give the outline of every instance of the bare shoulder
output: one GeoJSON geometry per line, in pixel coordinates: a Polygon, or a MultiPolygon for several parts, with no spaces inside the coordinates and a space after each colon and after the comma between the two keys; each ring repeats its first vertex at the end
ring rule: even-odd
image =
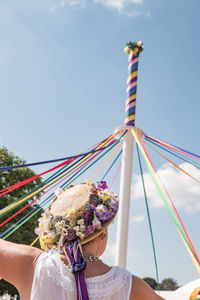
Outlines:
{"type": "Polygon", "coordinates": [[[146,299],[151,300],[163,300],[165,299],[161,297],[154,292],[148,284],[141,279],[136,276],[133,275],[132,278],[132,287],[131,291],[130,300],[142,300],[146,299]]]}
{"type": "Polygon", "coordinates": [[[0,277],[11,283],[17,287],[20,287],[20,283],[22,282],[24,278],[28,279],[32,279],[37,259],[43,252],[42,250],[32,247],[24,245],[17,244],[6,241],[0,239],[0,277]]]}

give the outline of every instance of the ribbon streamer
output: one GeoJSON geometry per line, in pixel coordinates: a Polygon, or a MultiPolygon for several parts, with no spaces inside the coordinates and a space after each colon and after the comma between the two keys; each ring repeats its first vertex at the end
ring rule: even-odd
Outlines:
{"type": "MultiPolygon", "coordinates": [[[[193,253],[199,264],[200,262],[200,260],[197,254],[189,236],[184,225],[176,208],[169,194],[169,193],[161,180],[153,163],[150,159],[152,166],[165,192],[168,197],[175,212],[178,219],[176,220],[179,221],[181,226],[182,226],[183,231],[185,234],[186,238],[185,240],[188,244],[188,245],[193,253]]],[[[150,157],[146,148],[143,140],[139,131],[138,132],[138,137],[143,146],[143,148],[147,156],[150,157]]],[[[179,227],[179,232],[180,230],[182,234],[181,228],[182,227],[179,227]]]]}
{"type": "MultiPolygon", "coordinates": [[[[52,163],[65,160],[72,159],[82,156],[86,155],[84,154],[86,153],[84,153],[76,155],[63,158],[55,159],[51,160],[43,161],[32,163],[23,164],[19,165],[11,166],[0,167],[0,171],[2,171],[14,169],[20,168],[33,166],[38,165],[52,163]]],[[[100,144],[101,144],[107,140],[111,137],[111,135],[107,137],[107,138],[100,142],[100,144]]],[[[91,151],[86,154],[88,154],[96,151],[92,150],[91,151]]]]}
{"type": "MultiPolygon", "coordinates": [[[[80,170],[73,175],[70,180],[71,180],[69,183],[69,180],[63,185],[60,187],[65,187],[66,184],[70,185],[70,184],[87,170],[102,157],[109,151],[111,150],[109,149],[104,153],[85,169],[77,176],[74,179],[73,177],[78,173],[79,173],[80,170]],[[73,181],[72,179],[73,178],[73,181]]],[[[26,220],[24,221],[16,227],[9,233],[3,238],[5,239],[10,235],[17,229],[23,225],[23,224],[40,210],[42,209],[40,208],[35,212],[33,212],[31,216],[26,220]]],[[[13,226],[14,226],[24,219],[27,216],[25,216],[14,225],[10,228],[8,229],[2,234],[0,236],[1,237],[7,233],[7,232],[11,230],[13,226]]],[[[51,194],[48,198],[43,201],[45,201],[43,205],[41,206],[44,206],[48,200],[48,202],[51,201],[52,197],[49,197],[54,194],[51,194]],[[47,199],[49,198],[49,200],[47,199]]],[[[98,153],[91,158],[83,164],[83,166],[89,162],[92,159],[98,155],[98,153]]],[[[118,141],[110,148],[112,148],[120,141],[118,141]]],[[[81,168],[79,167],[75,171],[71,172],[73,173],[77,170],[81,168]]],[[[124,134],[124,132],[121,137],[118,139],[120,140],[124,134]]],[[[12,219],[16,214],[12,216],[11,215],[12,219]]],[[[17,212],[17,215],[20,211],[21,212],[21,210],[17,212]]],[[[65,178],[62,180],[61,180],[62,182],[65,178]]],[[[29,215],[30,213],[26,214],[29,215]]],[[[67,178],[69,176],[68,174],[67,178]]],[[[5,220],[8,221],[8,220],[9,219],[5,220]]],[[[57,183],[58,184],[61,182],[57,183]]],[[[25,209],[24,207],[23,209],[25,209]]]]}
{"type": "Polygon", "coordinates": [[[172,209],[169,205],[165,195],[165,191],[163,189],[162,185],[159,184],[159,179],[158,181],[157,175],[153,170],[153,169],[149,161],[141,144],[139,140],[139,138],[137,134],[133,129],[132,132],[132,133],[137,143],[144,158],[147,166],[149,170],[155,184],[164,202],[164,203],[168,209],[175,223],[182,235],[182,236],[190,249],[194,257],[198,264],[199,264],[199,260],[198,256],[195,255],[192,249],[184,232],[181,227],[179,222],[174,213],[172,209]]]}
{"type": "Polygon", "coordinates": [[[191,175],[175,163],[173,162],[157,150],[151,146],[149,144],[149,148],[150,147],[161,156],[175,167],[188,176],[197,182],[200,183],[200,181],[191,175]]]}
{"type": "Polygon", "coordinates": [[[146,139],[154,141],[162,145],[178,152],[182,154],[190,157],[197,160],[200,160],[200,156],[198,155],[183,149],[179,147],[174,146],[168,143],[162,141],[158,139],[145,135],[145,137],[146,139]]]}
{"type": "Polygon", "coordinates": [[[199,169],[200,169],[200,165],[198,161],[195,161],[195,162],[190,158],[189,158],[185,155],[179,153],[179,154],[173,150],[170,149],[160,145],[160,144],[157,143],[152,141],[153,140],[145,139],[145,142],[148,146],[149,144],[150,143],[158,147],[168,153],[169,153],[174,156],[180,159],[185,162],[187,162],[191,164],[199,169]]]}
{"type": "MultiPolygon", "coordinates": [[[[33,196],[37,193],[37,194],[43,190],[44,189],[51,185],[55,182],[59,180],[62,177],[67,174],[72,170],[75,168],[73,167],[70,168],[70,169],[61,175],[51,181],[50,183],[46,184],[42,187],[37,190],[37,192],[34,192],[26,196],[22,199],[18,201],[17,202],[10,205],[6,208],[1,210],[0,212],[0,216],[6,213],[8,210],[13,209],[17,206],[21,204],[32,197],[33,196]]],[[[88,159],[92,154],[90,154],[88,155],[79,161],[77,165],[79,165],[84,161],[88,159]]],[[[110,142],[110,138],[107,142],[106,140],[107,143],[110,142]]],[[[117,133],[113,135],[113,136],[117,134],[117,133]]],[[[112,145],[110,149],[113,147],[112,145]]],[[[102,147],[98,147],[99,149],[102,147]]],[[[115,142],[118,143],[118,142],[119,141],[115,142]]],[[[33,204],[35,202],[34,200],[33,204]]],[[[101,151],[100,149],[99,151],[101,151]]]]}
{"type": "Polygon", "coordinates": [[[149,226],[151,237],[153,251],[155,266],[156,271],[157,285],[159,291],[159,282],[158,267],[156,255],[155,246],[153,235],[153,233],[151,221],[150,212],[147,197],[145,185],[144,180],[142,166],[139,151],[137,143],[136,145],[137,151],[139,164],[141,177],[142,181],[143,188],[144,194],[145,202],[147,213],[149,226]]]}

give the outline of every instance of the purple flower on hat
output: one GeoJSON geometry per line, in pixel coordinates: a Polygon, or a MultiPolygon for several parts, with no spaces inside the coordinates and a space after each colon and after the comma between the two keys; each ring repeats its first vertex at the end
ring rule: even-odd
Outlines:
{"type": "Polygon", "coordinates": [[[115,199],[111,197],[110,200],[109,198],[107,203],[109,208],[111,209],[116,213],[118,211],[119,205],[118,201],[115,199]]]}
{"type": "Polygon", "coordinates": [[[105,223],[109,221],[114,217],[115,213],[111,211],[109,211],[107,207],[102,204],[103,205],[98,205],[96,209],[96,217],[102,222],[100,223],[105,223]]]}
{"type": "Polygon", "coordinates": [[[97,189],[100,191],[102,191],[106,189],[108,189],[108,187],[106,181],[100,181],[97,185],[97,189]]]}
{"type": "Polygon", "coordinates": [[[96,211],[96,206],[94,204],[90,204],[90,208],[94,211],[96,211]]]}
{"type": "Polygon", "coordinates": [[[66,242],[72,241],[77,238],[76,233],[76,231],[75,230],[71,228],[66,228],[68,229],[63,229],[64,241],[64,242],[68,241],[66,242]]]}
{"type": "Polygon", "coordinates": [[[89,210],[85,210],[83,217],[84,221],[84,225],[86,226],[91,225],[94,217],[94,211],[90,208],[89,210]]]}
{"type": "Polygon", "coordinates": [[[99,195],[91,194],[90,193],[89,199],[89,203],[94,205],[95,206],[99,205],[100,203],[101,205],[101,201],[99,197],[97,196],[99,195]]]}
{"type": "Polygon", "coordinates": [[[84,233],[85,236],[89,236],[91,234],[95,231],[95,227],[92,225],[88,225],[85,230],[84,233]]]}

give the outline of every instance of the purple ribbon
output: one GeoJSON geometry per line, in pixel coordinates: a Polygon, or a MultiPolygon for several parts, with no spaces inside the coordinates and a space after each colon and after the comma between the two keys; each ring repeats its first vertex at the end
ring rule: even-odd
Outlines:
{"type": "Polygon", "coordinates": [[[84,271],[82,271],[73,275],[75,275],[76,286],[77,290],[77,300],[89,300],[89,298],[86,284],[85,279],[84,271]]]}
{"type": "Polygon", "coordinates": [[[72,269],[72,273],[74,274],[75,278],[77,293],[77,300],[89,300],[89,298],[86,284],[84,271],[86,267],[86,264],[80,250],[80,244],[78,239],[71,241],[65,246],[66,252],[70,261],[72,269]]]}

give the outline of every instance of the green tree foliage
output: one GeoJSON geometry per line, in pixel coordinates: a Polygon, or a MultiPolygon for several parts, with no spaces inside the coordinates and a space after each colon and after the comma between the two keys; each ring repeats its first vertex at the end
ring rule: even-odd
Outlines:
{"type": "Polygon", "coordinates": [[[175,290],[179,287],[177,283],[177,281],[172,278],[166,278],[168,279],[163,279],[160,285],[160,290],[174,291],[175,290]]]}
{"type": "MultiPolygon", "coordinates": [[[[24,244],[28,245],[32,243],[36,236],[34,232],[34,228],[37,227],[37,221],[41,213],[41,211],[28,221],[20,228],[7,238],[7,240],[16,243],[24,244]]],[[[0,190],[1,190],[12,185],[29,178],[36,174],[30,168],[24,167],[25,168],[13,169],[15,170],[0,171],[0,190]]],[[[41,179],[37,177],[37,179],[11,192],[0,197],[0,210],[4,208],[12,203],[22,197],[36,187],[41,184],[41,179]]],[[[7,148],[3,147],[4,148],[0,148],[0,167],[10,166],[22,164],[26,162],[8,151],[7,148]]],[[[0,228],[0,234],[4,233],[3,232],[14,224],[31,210],[33,209],[33,206],[30,206],[22,212],[0,228]]],[[[11,295],[17,294],[17,290],[10,284],[3,280],[0,280],[0,295],[7,291],[11,295]]],[[[3,216],[0,216],[0,224],[28,203],[26,202],[15,209],[3,216]]],[[[39,247],[39,242],[34,246],[39,247]]],[[[33,201],[32,197],[29,201],[33,201]]]]}
{"type": "Polygon", "coordinates": [[[155,279],[154,278],[146,277],[142,279],[153,289],[156,290],[157,286],[157,283],[155,279]]]}
{"type": "Polygon", "coordinates": [[[159,288],[157,287],[157,283],[155,279],[154,278],[146,277],[142,279],[153,289],[156,290],[158,289],[161,290],[171,291],[175,290],[179,287],[177,283],[178,282],[173,279],[174,278],[169,278],[163,279],[161,283],[159,284],[159,288]]]}

